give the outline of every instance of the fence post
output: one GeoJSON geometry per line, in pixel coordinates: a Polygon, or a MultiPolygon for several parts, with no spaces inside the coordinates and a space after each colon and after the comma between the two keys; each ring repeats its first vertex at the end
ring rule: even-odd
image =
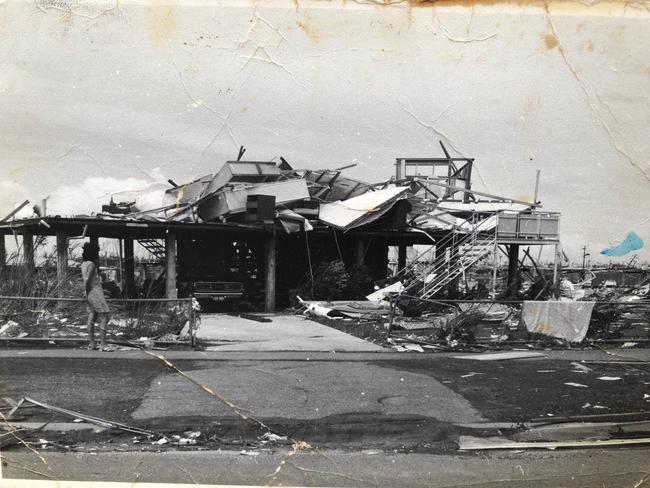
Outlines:
{"type": "MultiPolygon", "coordinates": [[[[59,298],[64,298],[67,292],[68,268],[68,237],[64,231],[60,230],[56,232],[57,273],[57,294],[59,298]]],[[[58,301],[56,307],[58,309],[63,309],[63,302],[58,301]]]]}
{"type": "Polygon", "coordinates": [[[393,325],[395,310],[397,306],[398,300],[398,294],[394,292],[389,292],[389,320],[386,337],[388,339],[392,333],[393,325]]]}
{"type": "Polygon", "coordinates": [[[195,336],[194,338],[195,330],[195,319],[196,321],[194,306],[193,308],[193,303],[192,298],[189,298],[190,313],[189,324],[189,337],[190,347],[194,349],[195,343],[195,336]]]}

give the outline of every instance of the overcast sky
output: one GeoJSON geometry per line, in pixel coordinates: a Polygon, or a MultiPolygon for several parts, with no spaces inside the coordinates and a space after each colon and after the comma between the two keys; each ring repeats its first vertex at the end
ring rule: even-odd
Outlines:
{"type": "Polygon", "coordinates": [[[0,5],[0,210],[5,214],[26,197],[32,201],[50,195],[50,212],[64,214],[97,212],[113,191],[141,189],[171,178],[180,183],[217,170],[226,159],[234,159],[241,144],[247,147],[246,159],[267,160],[283,156],[297,168],[323,168],[359,163],[347,174],[374,183],[394,175],[394,158],[440,156],[439,138],[456,154],[476,158],[474,188],[519,199],[532,200],[536,169],[542,169],[540,197],[546,210],[563,212],[562,237],[567,254],[576,261],[584,243],[595,257],[602,248],[621,240],[633,229],[648,243],[638,257],[650,261],[650,16],[647,3],[603,3],[589,7],[576,3],[473,6],[469,3],[414,7],[402,2],[384,8],[373,2],[280,1],[274,2],[156,2],[59,0],[5,1],[0,5]]]}

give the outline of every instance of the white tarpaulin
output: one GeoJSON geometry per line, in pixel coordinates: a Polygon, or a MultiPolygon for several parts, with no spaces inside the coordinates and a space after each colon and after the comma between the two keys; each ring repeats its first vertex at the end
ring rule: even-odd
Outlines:
{"type": "Polygon", "coordinates": [[[563,339],[569,342],[581,342],[586,335],[591,317],[593,307],[596,302],[578,301],[524,301],[522,309],[521,319],[529,332],[542,334],[563,339]]]}
{"type": "Polygon", "coordinates": [[[394,203],[401,198],[409,189],[409,187],[393,187],[382,190],[369,192],[343,201],[339,201],[320,205],[319,216],[319,220],[329,225],[342,229],[347,229],[368,223],[378,218],[391,208],[394,203]]]}

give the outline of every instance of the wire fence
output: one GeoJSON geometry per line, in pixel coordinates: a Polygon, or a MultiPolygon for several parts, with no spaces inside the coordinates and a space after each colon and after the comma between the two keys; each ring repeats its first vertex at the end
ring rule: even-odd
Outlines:
{"type": "MultiPolygon", "coordinates": [[[[169,343],[183,343],[193,347],[200,320],[198,303],[192,298],[172,299],[147,298],[143,299],[106,299],[110,309],[106,335],[110,342],[139,344],[150,341],[169,343]]],[[[9,339],[87,339],[87,325],[88,317],[87,300],[80,298],[66,298],[31,296],[0,296],[0,338],[9,339]]]]}

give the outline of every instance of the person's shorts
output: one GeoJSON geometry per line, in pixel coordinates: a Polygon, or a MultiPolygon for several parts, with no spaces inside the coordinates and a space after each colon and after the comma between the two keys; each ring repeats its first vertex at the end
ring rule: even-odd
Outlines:
{"type": "Polygon", "coordinates": [[[109,313],[109,308],[104,296],[103,290],[95,288],[90,291],[87,297],[88,302],[87,306],[88,312],[105,313],[109,313]]]}

